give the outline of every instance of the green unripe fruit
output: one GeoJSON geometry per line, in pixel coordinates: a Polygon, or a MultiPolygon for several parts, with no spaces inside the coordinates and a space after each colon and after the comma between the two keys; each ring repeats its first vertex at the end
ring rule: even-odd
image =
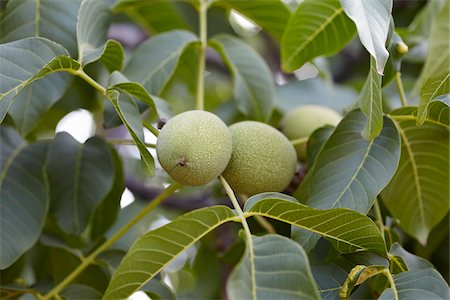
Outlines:
{"type": "MultiPolygon", "coordinates": [[[[287,113],[281,121],[281,130],[290,140],[294,140],[303,138],[307,138],[317,129],[326,125],[336,126],[341,121],[342,117],[335,111],[325,106],[313,105],[306,105],[297,108],[287,113]]],[[[295,146],[297,154],[299,160],[305,160],[306,156],[306,143],[295,146]]]]}
{"type": "Polygon", "coordinates": [[[264,192],[280,192],[288,186],[295,172],[296,166],[296,154],[294,148],[287,138],[280,132],[271,126],[263,123],[252,121],[245,121],[234,124],[230,127],[233,143],[233,150],[230,162],[223,173],[223,176],[231,186],[235,192],[247,195],[252,195],[264,192]]]}
{"type": "Polygon", "coordinates": [[[182,184],[194,186],[206,184],[221,174],[226,167],[230,159],[232,150],[232,140],[230,131],[224,122],[214,114],[205,111],[195,110],[185,112],[178,115],[169,120],[161,130],[157,140],[156,149],[158,159],[162,167],[173,179],[182,184]]]}

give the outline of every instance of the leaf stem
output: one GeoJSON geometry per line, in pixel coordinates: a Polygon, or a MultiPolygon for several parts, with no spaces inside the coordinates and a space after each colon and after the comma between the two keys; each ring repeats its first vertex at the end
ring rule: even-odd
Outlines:
{"type": "MultiPolygon", "coordinates": [[[[244,230],[246,236],[249,253],[251,265],[251,272],[252,282],[256,282],[255,273],[254,261],[253,244],[252,235],[245,216],[235,195],[233,190],[223,176],[219,176],[220,180],[224,188],[234,207],[237,212],[244,230]]],[[[256,289],[255,285],[252,285],[252,295],[253,295],[252,299],[256,299],[256,289]]]]}
{"type": "Polygon", "coordinates": [[[407,102],[405,93],[401,79],[401,73],[399,72],[397,72],[395,76],[395,80],[396,86],[398,90],[399,94],[402,104],[403,107],[407,106],[407,102]]]}
{"type": "MultiPolygon", "coordinates": [[[[276,234],[276,231],[270,222],[267,221],[264,217],[259,215],[255,215],[254,217],[255,219],[263,229],[264,229],[270,234],[276,234]]],[[[239,200],[241,201],[239,202],[243,204],[247,201],[248,197],[245,195],[240,195],[239,200]]]]}
{"type": "Polygon", "coordinates": [[[131,228],[169,196],[182,186],[178,183],[174,183],[169,186],[143,209],[137,214],[131,220],[87,257],[85,259],[78,267],[74,270],[61,282],[43,297],[42,296],[42,300],[48,300],[54,298],[58,298],[58,294],[79,275],[83,271],[92,263],[99,254],[107,249],[111,246],[118,240],[131,228]]]}
{"type": "Polygon", "coordinates": [[[374,202],[373,208],[374,208],[375,215],[376,219],[376,223],[378,226],[380,230],[382,236],[384,239],[384,224],[380,208],[378,201],[378,198],[376,198],[374,202]]]}
{"type": "Polygon", "coordinates": [[[310,137],[306,137],[302,138],[296,139],[290,141],[292,145],[296,146],[301,145],[307,143],[307,142],[309,138],[310,137]]]}
{"type": "Polygon", "coordinates": [[[398,293],[394,280],[391,273],[388,269],[384,269],[381,273],[385,276],[386,276],[389,282],[390,286],[391,290],[392,289],[394,297],[394,300],[399,300],[398,293]]]}
{"type": "MultiPolygon", "coordinates": [[[[134,140],[124,139],[108,139],[107,141],[110,143],[114,144],[129,145],[136,145],[135,141],[134,140]]],[[[156,144],[150,143],[145,143],[143,144],[147,147],[154,148],[156,147],[156,144]]]]}
{"type": "Polygon", "coordinates": [[[159,130],[150,124],[149,122],[145,121],[143,123],[144,127],[148,129],[151,133],[157,137],[158,137],[159,133],[159,130]]]}
{"type": "Polygon", "coordinates": [[[196,96],[196,109],[200,110],[204,110],[204,86],[205,66],[207,42],[207,13],[208,5],[207,0],[200,0],[199,13],[199,29],[200,45],[198,63],[197,93],[196,96]]]}
{"type": "Polygon", "coordinates": [[[104,96],[106,96],[106,89],[102,86],[100,84],[87,74],[86,74],[82,68],[79,69],[75,71],[69,71],[69,73],[71,73],[83,79],[84,80],[98,91],[104,96]]]}

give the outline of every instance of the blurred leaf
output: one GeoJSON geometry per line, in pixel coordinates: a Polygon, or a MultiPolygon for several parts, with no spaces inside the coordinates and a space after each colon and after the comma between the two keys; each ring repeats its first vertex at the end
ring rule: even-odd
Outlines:
{"type": "MultiPolygon", "coordinates": [[[[434,19],[433,24],[429,38],[429,45],[427,57],[420,76],[416,82],[415,91],[417,92],[426,80],[437,74],[448,71],[450,63],[450,51],[447,50],[450,48],[450,39],[448,38],[450,35],[450,3],[447,1],[445,5],[434,19]]],[[[422,114],[419,115],[422,120],[422,114]]]]}
{"type": "Polygon", "coordinates": [[[141,287],[158,273],[179,254],[185,250],[209,232],[220,225],[235,218],[234,214],[230,208],[222,206],[213,206],[193,211],[179,217],[168,224],[145,234],[138,239],[129,250],[114,274],[107,289],[104,297],[118,299],[126,298],[141,287]]]}
{"type": "Polygon", "coordinates": [[[291,81],[284,85],[276,87],[276,97],[277,99],[276,106],[285,113],[298,106],[309,104],[323,105],[332,108],[341,113],[344,113],[355,101],[358,95],[353,89],[339,85],[333,85],[318,77],[300,81],[291,81]]]}
{"type": "Polygon", "coordinates": [[[141,288],[152,300],[175,300],[177,299],[173,291],[163,282],[159,279],[153,278],[155,279],[151,280],[141,288]]]}
{"type": "Polygon", "coordinates": [[[355,26],[345,13],[338,0],[306,0],[301,2],[292,16],[285,30],[282,41],[281,48],[281,53],[282,69],[287,72],[293,72],[307,62],[318,56],[335,54],[350,42],[356,32],[355,26]]]}
{"type": "Polygon", "coordinates": [[[358,100],[361,109],[367,119],[366,123],[362,132],[362,136],[367,140],[370,141],[377,137],[380,133],[383,127],[383,112],[382,105],[381,82],[381,77],[376,70],[375,59],[371,56],[370,63],[370,70],[368,76],[362,89],[358,100]]]}
{"type": "Polygon", "coordinates": [[[89,286],[78,284],[71,284],[61,291],[60,296],[61,296],[66,300],[77,300],[81,299],[98,300],[102,299],[102,295],[100,292],[93,288],[89,286]]]}
{"type": "Polygon", "coordinates": [[[391,119],[395,122],[401,136],[402,146],[399,166],[392,180],[381,194],[383,202],[394,218],[401,222],[399,226],[425,246],[430,231],[445,217],[449,210],[449,154],[449,106],[439,101],[433,101],[430,106],[428,118],[420,128],[416,126],[417,107],[409,107],[398,109],[390,114],[391,119]]]}
{"type": "Polygon", "coordinates": [[[382,300],[393,299],[405,300],[418,299],[416,300],[429,299],[443,299],[441,300],[449,299],[449,289],[447,284],[440,274],[434,269],[429,268],[427,269],[404,272],[399,274],[393,275],[396,290],[396,294],[393,290],[392,287],[385,290],[378,299],[382,300]]]}
{"type": "Polygon", "coordinates": [[[197,41],[197,37],[189,31],[175,30],[158,35],[149,39],[138,47],[133,53],[130,59],[126,65],[123,72],[131,81],[135,81],[140,83],[151,93],[159,96],[171,78],[177,66],[179,60],[182,54],[189,45],[197,41]]]}
{"type": "Polygon", "coordinates": [[[113,159],[109,147],[102,139],[95,137],[88,140],[83,144],[80,144],[67,133],[58,133],[52,143],[47,169],[48,179],[50,187],[51,205],[51,210],[56,217],[58,223],[65,232],[76,234],[82,233],[87,225],[96,208],[108,194],[112,187],[114,179],[113,159]]]}
{"type": "Polygon", "coordinates": [[[140,85],[133,83],[124,81],[126,78],[118,72],[114,72],[111,76],[110,81],[110,85],[107,91],[108,97],[113,104],[120,118],[128,130],[136,144],[140,153],[142,166],[147,176],[153,176],[155,172],[155,164],[152,156],[146,147],[142,121],[139,110],[135,101],[132,96],[139,95],[142,100],[147,99],[149,104],[153,103],[151,99],[144,89],[140,85]]]}
{"type": "Polygon", "coordinates": [[[280,39],[284,31],[291,14],[290,9],[280,0],[251,1],[233,0],[217,0],[212,3],[212,5],[216,5],[224,7],[228,9],[233,9],[260,26],[277,39],[280,39]]]}
{"type": "Polygon", "coordinates": [[[98,0],[83,0],[78,14],[77,31],[78,57],[78,62],[83,66],[87,65],[100,59],[105,65],[110,72],[121,69],[124,55],[122,46],[117,41],[111,40],[106,41],[107,31],[109,27],[111,19],[111,12],[108,5],[104,1],[98,0]]]}
{"type": "Polygon", "coordinates": [[[389,56],[389,53],[385,46],[388,34],[392,8],[393,4],[393,0],[363,1],[339,0],[346,14],[356,25],[359,37],[363,45],[375,60],[376,64],[376,70],[381,76],[384,72],[384,69],[389,56]]]}
{"type": "MultiPolygon", "coordinates": [[[[388,45],[389,57],[385,67],[384,74],[382,78],[382,87],[387,86],[401,70],[401,64],[406,53],[405,51],[407,46],[403,40],[397,32],[393,30],[392,36],[390,40],[388,45]]],[[[393,23],[392,21],[392,26],[394,26],[393,23]]]]}
{"type": "Polygon", "coordinates": [[[117,220],[120,209],[120,201],[125,188],[124,173],[121,158],[114,148],[110,147],[111,155],[114,168],[114,179],[111,190],[109,192],[95,210],[92,220],[90,234],[92,239],[94,240],[104,234],[115,222],[117,220]]]}
{"type": "Polygon", "coordinates": [[[433,268],[433,266],[430,262],[425,259],[410,253],[403,248],[400,244],[396,243],[394,243],[390,249],[389,253],[396,256],[401,257],[406,265],[408,271],[416,271],[429,268],[433,268]]]}
{"type": "Polygon", "coordinates": [[[338,251],[342,253],[350,253],[360,251],[374,251],[386,257],[386,250],[384,241],[377,227],[370,218],[357,212],[347,209],[338,209],[318,210],[298,203],[296,199],[284,194],[276,193],[262,193],[249,198],[245,204],[244,208],[246,216],[260,215],[291,224],[322,235],[327,238],[338,251]]]}
{"type": "Polygon", "coordinates": [[[392,121],[386,117],[384,121],[384,128],[378,137],[368,143],[360,134],[365,124],[365,116],[359,111],[352,111],[340,123],[322,147],[312,167],[309,171],[300,188],[296,191],[295,196],[312,207],[323,209],[338,207],[349,208],[365,214],[369,211],[375,198],[388,183],[396,171],[400,155],[400,141],[397,129],[392,121]]]}
{"type": "MultiPolygon", "coordinates": [[[[53,72],[60,71],[73,66],[69,66],[61,60],[71,60],[60,55],[67,55],[67,51],[61,46],[49,40],[41,38],[29,38],[5,44],[0,44],[0,61],[2,61],[2,67],[0,71],[2,78],[0,82],[0,122],[2,122],[8,110],[15,99],[18,93],[22,91],[28,84],[53,72]],[[35,55],[29,55],[30,51],[35,55]]],[[[34,88],[38,88],[46,90],[53,90],[56,94],[61,93],[61,87],[53,87],[54,81],[40,81],[38,86],[34,85],[34,88]]],[[[64,82],[63,77],[59,77],[60,83],[64,82]]],[[[55,101],[53,97],[51,101],[55,101]]],[[[77,66],[72,67],[77,69],[77,66]]],[[[39,102],[39,99],[34,100],[39,102]]]]}
{"type": "Polygon", "coordinates": [[[146,1],[138,0],[118,0],[113,9],[113,13],[124,12],[133,21],[141,26],[150,33],[158,33],[178,29],[190,29],[177,10],[173,2],[168,0],[150,0],[146,1]]]}
{"type": "Polygon", "coordinates": [[[30,37],[40,37],[47,38],[67,48],[73,58],[76,54],[76,30],[77,16],[81,2],[81,0],[62,1],[46,0],[15,0],[9,2],[4,12],[0,16],[0,43],[6,43],[30,37]]]}
{"type": "Polygon", "coordinates": [[[44,170],[48,147],[48,143],[43,141],[27,145],[13,129],[6,127],[0,127],[0,151],[1,155],[0,182],[0,241],[0,269],[4,269],[12,264],[37,241],[43,227],[49,206],[48,186],[44,170]]]}
{"type": "Polygon", "coordinates": [[[253,119],[261,121],[267,121],[271,115],[275,98],[275,88],[270,69],[264,61],[255,50],[239,39],[229,35],[223,34],[213,37],[210,41],[211,45],[219,52],[224,62],[230,70],[234,78],[234,97],[238,103],[238,107],[241,112],[253,119]]]}
{"type": "Polygon", "coordinates": [[[315,282],[310,269],[308,257],[304,251],[300,246],[289,239],[279,235],[269,234],[261,237],[252,236],[252,241],[246,241],[247,245],[246,250],[241,260],[231,273],[227,283],[227,295],[232,299],[320,299],[315,282]]]}
{"type": "Polygon", "coordinates": [[[441,95],[450,94],[450,64],[446,71],[436,74],[432,74],[424,83],[420,91],[420,99],[418,107],[417,118],[417,125],[422,125],[426,120],[428,112],[428,108],[431,102],[436,98],[441,95]]]}

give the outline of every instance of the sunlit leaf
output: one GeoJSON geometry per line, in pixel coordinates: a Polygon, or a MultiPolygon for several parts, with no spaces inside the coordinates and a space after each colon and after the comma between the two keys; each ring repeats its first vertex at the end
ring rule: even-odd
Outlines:
{"type": "Polygon", "coordinates": [[[350,253],[360,251],[373,251],[385,256],[386,252],[384,241],[377,227],[369,217],[348,209],[338,209],[318,210],[298,203],[296,199],[280,193],[264,193],[250,197],[246,203],[244,208],[246,216],[256,215],[260,215],[282,221],[313,232],[321,235],[327,238],[340,253],[350,253]]]}
{"type": "Polygon", "coordinates": [[[430,104],[428,117],[422,126],[416,126],[417,114],[417,107],[400,108],[389,115],[397,125],[401,138],[402,144],[400,162],[395,175],[389,184],[384,190],[381,195],[384,203],[394,218],[398,219],[402,228],[409,234],[425,245],[430,231],[445,217],[449,210],[449,154],[449,106],[438,100],[430,104]]]}
{"type": "Polygon", "coordinates": [[[420,91],[420,98],[417,115],[417,125],[422,125],[426,120],[428,112],[428,108],[431,102],[436,98],[441,95],[450,94],[450,64],[446,71],[436,74],[431,75],[424,83],[420,91]]]}
{"type": "Polygon", "coordinates": [[[141,287],[158,273],[171,261],[190,246],[218,226],[235,218],[235,215],[230,208],[222,206],[214,206],[190,212],[174,220],[170,223],[155,230],[149,232],[140,237],[131,247],[122,262],[116,270],[104,295],[104,299],[125,299],[141,287]]]}
{"type": "Polygon", "coordinates": [[[281,57],[283,70],[291,72],[299,68],[305,63],[318,56],[325,55],[333,55],[343,48],[353,37],[356,32],[356,28],[354,24],[346,15],[338,0],[304,0],[298,7],[288,23],[283,36],[281,48],[281,57]]]}
{"type": "Polygon", "coordinates": [[[356,25],[357,31],[362,44],[376,61],[376,70],[379,74],[383,74],[385,66],[389,56],[389,52],[387,50],[385,45],[388,34],[392,8],[393,4],[393,0],[363,1],[339,0],[345,12],[356,25]]]}

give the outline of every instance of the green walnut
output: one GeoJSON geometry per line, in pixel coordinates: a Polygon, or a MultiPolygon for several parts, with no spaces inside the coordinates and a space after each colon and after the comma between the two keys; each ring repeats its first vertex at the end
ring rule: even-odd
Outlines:
{"type": "MultiPolygon", "coordinates": [[[[306,105],[297,108],[287,113],[281,121],[281,131],[291,140],[307,138],[317,129],[326,125],[336,126],[341,121],[342,117],[335,111],[325,106],[313,105],[306,105]]],[[[302,161],[306,159],[306,143],[295,146],[298,158],[298,159],[302,161]]]]}
{"type": "Polygon", "coordinates": [[[226,167],[230,159],[232,151],[232,137],[229,129],[223,121],[215,115],[206,111],[194,110],[181,113],[172,118],[163,126],[157,139],[156,150],[159,162],[165,171],[176,181],[185,185],[196,186],[205,184],[209,182],[220,175],[226,167]]]}
{"type": "Polygon", "coordinates": [[[263,123],[252,121],[245,121],[231,125],[230,130],[232,135],[233,147],[232,155],[229,163],[222,175],[228,182],[235,192],[250,196],[256,194],[264,192],[279,192],[285,189],[289,184],[295,172],[297,159],[295,149],[289,141],[282,133],[271,126],[263,123]]]}

